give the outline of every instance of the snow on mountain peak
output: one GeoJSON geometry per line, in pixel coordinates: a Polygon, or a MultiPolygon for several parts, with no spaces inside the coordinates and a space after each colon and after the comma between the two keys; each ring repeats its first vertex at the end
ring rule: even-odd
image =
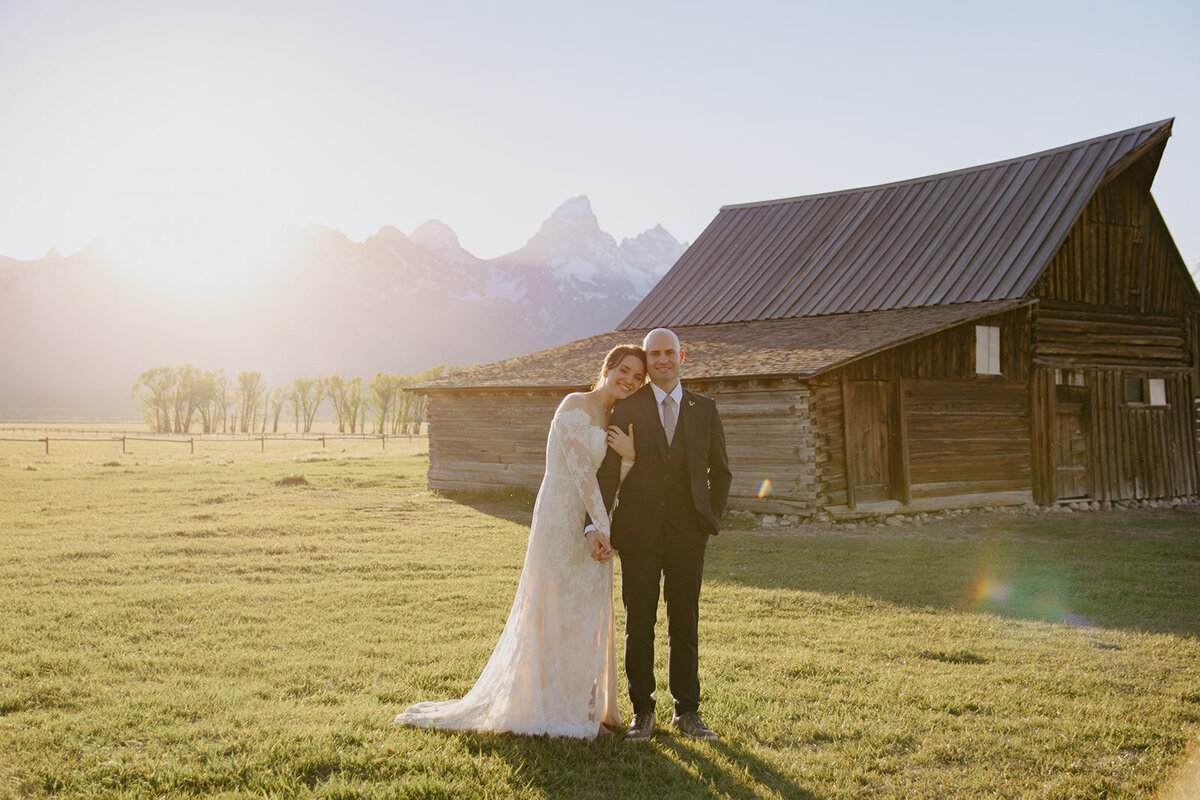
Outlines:
{"type": "Polygon", "coordinates": [[[424,250],[439,257],[447,263],[457,268],[475,265],[480,261],[462,247],[456,233],[446,224],[438,220],[430,220],[423,223],[414,230],[411,241],[424,250]]]}
{"type": "Polygon", "coordinates": [[[580,195],[564,201],[551,215],[550,219],[560,218],[558,219],[578,218],[596,223],[596,218],[590,204],[589,198],[585,195],[580,195]]]}
{"type": "Polygon", "coordinates": [[[391,225],[384,225],[373,235],[368,238],[365,243],[371,242],[392,244],[399,243],[407,244],[410,240],[403,232],[391,225]]]}
{"type": "Polygon", "coordinates": [[[434,250],[450,247],[455,248],[461,248],[457,234],[447,225],[439,220],[431,219],[418,226],[414,231],[411,238],[418,245],[434,250]]]}

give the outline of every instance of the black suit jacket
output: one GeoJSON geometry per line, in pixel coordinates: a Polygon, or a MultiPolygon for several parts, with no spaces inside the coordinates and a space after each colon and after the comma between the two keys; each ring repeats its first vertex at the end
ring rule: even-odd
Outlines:
{"type": "MultiPolygon", "coordinates": [[[[612,518],[611,543],[616,549],[634,552],[652,547],[662,529],[665,516],[663,491],[665,483],[667,443],[651,384],[647,384],[632,395],[616,403],[609,422],[625,430],[633,423],[636,452],[635,463],[622,484],[620,480],[621,457],[610,448],[597,473],[597,479],[607,508],[611,508],[620,486],[619,502],[612,518]]],[[[721,516],[725,508],[731,479],[722,424],[714,400],[684,389],[680,406],[680,431],[684,436],[691,493],[702,534],[715,535],[719,530],[721,516]]]]}

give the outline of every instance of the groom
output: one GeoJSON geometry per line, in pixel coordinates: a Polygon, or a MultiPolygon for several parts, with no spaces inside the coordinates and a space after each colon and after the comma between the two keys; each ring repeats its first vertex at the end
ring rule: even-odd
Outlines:
{"type": "MultiPolygon", "coordinates": [[[[697,714],[700,698],[698,674],[698,605],[707,537],[717,534],[731,480],[722,425],[713,400],[683,389],[679,381],[684,354],[676,335],[668,329],[651,330],[644,340],[651,383],[615,405],[609,423],[625,430],[633,426],[637,452],[635,463],[622,484],[620,478],[621,457],[610,448],[596,476],[607,508],[611,508],[620,485],[619,500],[612,519],[611,544],[619,554],[622,567],[622,597],[626,613],[625,667],[635,718],[625,737],[631,740],[648,740],[655,730],[653,648],[661,578],[667,608],[669,652],[669,687],[674,700],[674,725],[690,738],[718,740],[697,714]]],[[[608,543],[590,524],[586,532],[594,554],[603,559],[608,543]]]]}

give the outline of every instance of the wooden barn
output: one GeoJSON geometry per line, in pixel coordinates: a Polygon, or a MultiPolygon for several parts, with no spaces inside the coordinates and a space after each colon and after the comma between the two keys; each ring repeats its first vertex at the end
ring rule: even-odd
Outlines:
{"type": "Polygon", "coordinates": [[[677,331],[684,346],[684,384],[715,398],[724,419],[732,471],[731,508],[804,515],[820,512],[846,517],[959,507],[1082,500],[1110,501],[1191,496],[1199,491],[1195,402],[1200,393],[1200,296],[1149,192],[1173,123],[1168,120],[1016,159],[885,185],[725,208],[616,331],[429,382],[420,388],[429,397],[430,487],[440,489],[536,487],[541,479],[548,421],[562,395],[592,382],[604,353],[617,342],[639,342],[646,330],[663,325],[677,331]]]}

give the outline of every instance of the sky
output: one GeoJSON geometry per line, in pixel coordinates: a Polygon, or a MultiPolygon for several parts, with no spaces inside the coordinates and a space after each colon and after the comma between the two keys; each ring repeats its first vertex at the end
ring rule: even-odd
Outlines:
{"type": "Polygon", "coordinates": [[[680,241],[693,241],[722,205],[881,184],[1024,155],[1170,117],[1177,118],[1153,192],[1189,268],[1200,264],[1200,2],[1178,0],[1062,2],[718,2],[571,2],[304,2],[0,0],[0,255],[36,259],[52,248],[69,255],[99,237],[114,253],[157,270],[238,271],[268,252],[289,225],[321,224],[360,241],[387,224],[407,232],[435,217],[455,229],[464,248],[485,259],[521,248],[553,210],[571,196],[588,195],[601,226],[619,239],[661,224],[680,241]]]}

